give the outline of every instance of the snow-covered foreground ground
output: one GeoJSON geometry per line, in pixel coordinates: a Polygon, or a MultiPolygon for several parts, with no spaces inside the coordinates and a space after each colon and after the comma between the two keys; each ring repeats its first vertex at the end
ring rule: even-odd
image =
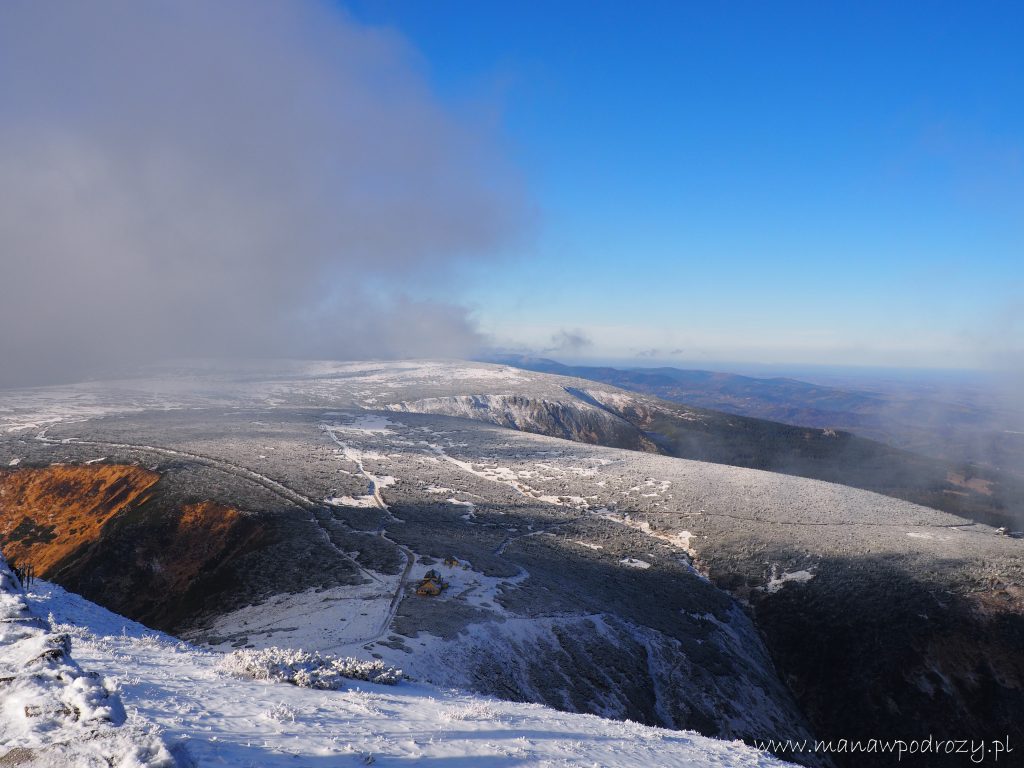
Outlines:
{"type": "Polygon", "coordinates": [[[111,766],[151,766],[161,768],[174,766],[175,760],[160,737],[158,729],[137,718],[128,719],[113,681],[105,680],[85,670],[71,657],[69,636],[53,630],[39,615],[14,574],[0,557],[0,766],[72,766],[87,768],[111,766]]]}
{"type": "MultiPolygon", "coordinates": [[[[38,582],[26,598],[5,582],[2,597],[13,618],[26,618],[25,607],[36,616],[50,619],[33,623],[38,637],[69,634],[74,668],[97,674],[123,705],[125,715],[102,723],[109,733],[119,731],[122,743],[143,740],[138,749],[123,748],[113,757],[118,765],[285,766],[403,765],[498,766],[780,766],[784,764],[738,742],[717,741],[691,732],[680,732],[556,711],[538,705],[507,702],[406,682],[391,686],[352,681],[344,691],[324,691],[231,677],[219,667],[224,654],[201,650],[119,616],[54,585],[38,582]]],[[[61,741],[81,741],[100,726],[63,721],[47,731],[32,733],[18,724],[25,719],[18,710],[0,708],[0,763],[13,747],[41,748],[61,741]]],[[[0,645],[0,667],[23,663],[8,623],[0,645]]],[[[21,697],[34,695],[22,688],[21,697]]],[[[42,691],[39,704],[47,704],[42,691]]],[[[95,677],[89,683],[99,690],[95,677]]]]}

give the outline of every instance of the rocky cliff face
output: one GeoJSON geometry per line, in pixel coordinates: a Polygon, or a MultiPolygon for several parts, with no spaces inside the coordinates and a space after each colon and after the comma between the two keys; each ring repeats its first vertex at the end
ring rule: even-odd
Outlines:
{"type": "Polygon", "coordinates": [[[619,416],[585,401],[569,398],[558,401],[531,398],[523,395],[472,395],[431,398],[402,402],[388,406],[391,411],[439,415],[472,419],[525,432],[550,436],[584,443],[651,452],[658,452],[657,446],[640,429],[619,416]]]}

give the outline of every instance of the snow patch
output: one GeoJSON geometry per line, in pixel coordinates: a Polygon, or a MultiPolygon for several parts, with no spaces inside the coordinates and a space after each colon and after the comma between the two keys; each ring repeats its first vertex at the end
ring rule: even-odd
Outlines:
{"type": "Polygon", "coordinates": [[[33,612],[26,594],[5,561],[0,557],[0,675],[4,694],[0,702],[0,744],[7,756],[23,754],[37,759],[31,765],[53,766],[68,765],[115,765],[172,768],[176,763],[155,728],[138,724],[125,725],[127,718],[124,706],[113,682],[88,673],[71,656],[71,639],[68,634],[50,627],[33,612]]]}
{"type": "Polygon", "coordinates": [[[775,594],[787,584],[792,582],[803,583],[810,581],[814,578],[814,574],[808,570],[797,570],[799,571],[786,572],[773,576],[763,589],[770,594],[775,594]]]}
{"type": "Polygon", "coordinates": [[[471,502],[460,500],[453,497],[447,499],[448,504],[465,507],[467,511],[460,517],[467,521],[476,517],[475,513],[476,505],[471,502]]]}
{"type": "Polygon", "coordinates": [[[340,507],[351,507],[372,508],[377,506],[376,500],[373,495],[363,495],[361,496],[343,496],[339,497],[333,496],[324,499],[324,502],[330,505],[340,507]]]}
{"type": "Polygon", "coordinates": [[[640,559],[629,557],[627,557],[620,560],[620,564],[630,567],[641,569],[648,569],[652,565],[648,562],[640,559]]]}
{"type": "Polygon", "coordinates": [[[249,606],[216,617],[202,634],[189,635],[194,638],[206,637],[211,647],[230,650],[240,642],[260,648],[288,645],[319,652],[339,652],[350,654],[358,652],[362,644],[375,639],[387,631],[390,605],[399,576],[378,575],[381,581],[361,585],[336,587],[325,590],[311,589],[292,594],[279,594],[260,604],[249,606]]]}

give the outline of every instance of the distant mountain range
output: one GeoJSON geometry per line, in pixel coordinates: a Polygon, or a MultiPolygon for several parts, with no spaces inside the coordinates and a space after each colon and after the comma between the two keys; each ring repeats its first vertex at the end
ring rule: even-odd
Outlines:
{"type": "Polygon", "coordinates": [[[565,365],[554,360],[524,355],[499,355],[486,358],[486,362],[496,362],[533,371],[585,378],[687,405],[802,426],[845,430],[900,448],[943,459],[980,464],[1024,475],[1024,416],[995,404],[984,392],[957,391],[937,392],[924,386],[872,384],[870,388],[847,388],[817,384],[784,377],[761,378],[722,372],[665,367],[647,368],[619,368],[604,366],[565,365]]]}

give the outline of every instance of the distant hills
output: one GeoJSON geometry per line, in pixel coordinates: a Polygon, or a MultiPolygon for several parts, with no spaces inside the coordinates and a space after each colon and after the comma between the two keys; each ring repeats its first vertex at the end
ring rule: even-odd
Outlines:
{"type": "Polygon", "coordinates": [[[984,393],[963,391],[935,391],[922,386],[873,384],[870,388],[850,388],[822,385],[785,377],[762,378],[723,372],[666,367],[644,368],[568,365],[549,359],[524,355],[502,355],[485,358],[487,362],[498,362],[528,370],[584,378],[687,405],[801,426],[844,430],[906,450],[948,460],[976,464],[1024,475],[1024,415],[1013,413],[986,398],[984,393]]]}

